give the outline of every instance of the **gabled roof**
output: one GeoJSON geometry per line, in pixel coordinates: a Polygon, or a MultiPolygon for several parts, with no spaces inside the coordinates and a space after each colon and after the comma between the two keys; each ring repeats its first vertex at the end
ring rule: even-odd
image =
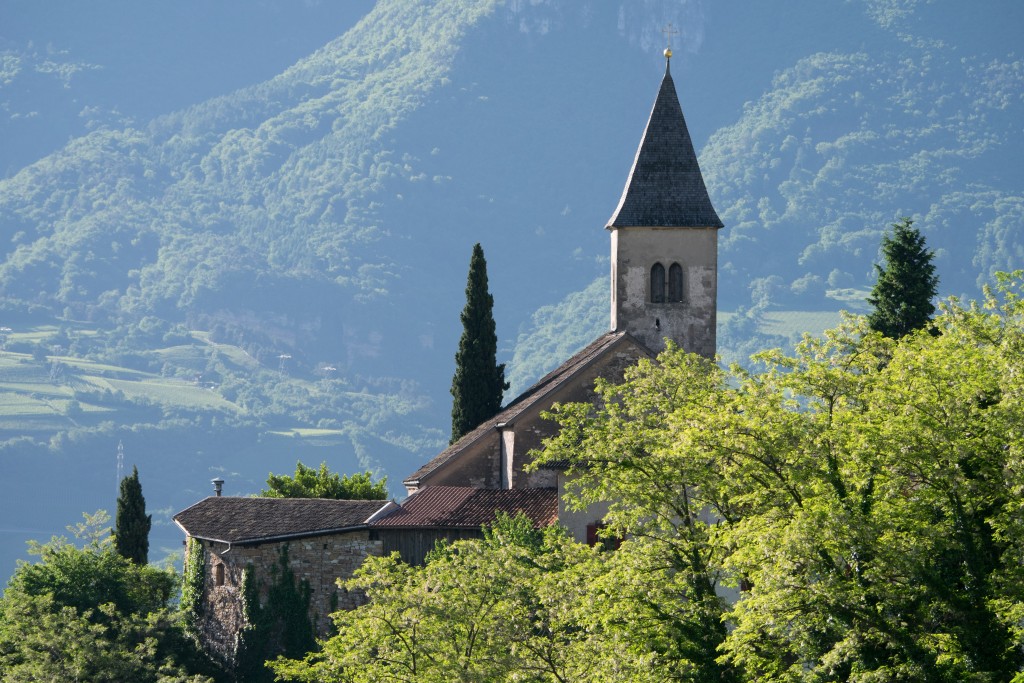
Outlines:
{"type": "Polygon", "coordinates": [[[666,72],[618,206],[609,221],[607,228],[638,227],[688,227],[719,228],[723,226],[709,198],[667,63],[666,72]]]}
{"type": "Polygon", "coordinates": [[[202,539],[237,544],[264,542],[304,536],[319,535],[365,527],[367,519],[387,503],[380,501],[278,498],[216,497],[207,497],[174,516],[174,521],[190,536],[202,539]]]}
{"type": "Polygon", "coordinates": [[[620,331],[605,334],[577,353],[557,368],[545,376],[506,406],[503,410],[468,433],[421,467],[402,483],[414,484],[454,458],[470,445],[482,438],[502,424],[513,423],[520,414],[550,396],[585,369],[607,351],[627,339],[640,348],[647,349],[644,345],[626,332],[620,331]]]}
{"type": "Polygon", "coordinates": [[[497,513],[502,512],[512,515],[522,512],[538,527],[554,524],[558,517],[558,503],[557,490],[553,488],[515,489],[480,489],[467,487],[427,486],[416,492],[382,517],[371,522],[371,528],[464,528],[477,529],[494,521],[497,513]]]}

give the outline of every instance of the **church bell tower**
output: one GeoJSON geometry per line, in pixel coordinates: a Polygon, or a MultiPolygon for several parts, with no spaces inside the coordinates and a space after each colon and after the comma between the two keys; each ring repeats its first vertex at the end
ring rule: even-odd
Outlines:
{"type": "Polygon", "coordinates": [[[606,227],[611,232],[611,330],[627,331],[655,352],[663,350],[666,337],[685,350],[711,358],[716,351],[717,267],[717,232],[723,225],[710,201],[669,69],[671,49],[665,49],[666,71],[619,203],[606,227]]]}

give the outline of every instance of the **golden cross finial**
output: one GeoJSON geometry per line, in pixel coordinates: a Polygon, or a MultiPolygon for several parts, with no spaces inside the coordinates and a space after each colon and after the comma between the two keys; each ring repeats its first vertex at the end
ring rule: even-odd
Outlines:
{"type": "Polygon", "coordinates": [[[671,43],[672,35],[679,35],[679,30],[673,30],[673,26],[670,21],[662,31],[666,35],[667,45],[664,54],[667,59],[670,59],[672,55],[671,43]]]}

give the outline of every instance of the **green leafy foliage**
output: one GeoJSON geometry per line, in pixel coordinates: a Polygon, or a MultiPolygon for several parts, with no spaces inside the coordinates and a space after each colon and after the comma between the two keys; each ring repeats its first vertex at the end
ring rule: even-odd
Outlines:
{"type": "Polygon", "coordinates": [[[722,572],[721,553],[714,545],[714,529],[707,516],[707,501],[700,496],[700,484],[716,475],[704,460],[663,457],[689,447],[677,432],[666,428],[666,407],[671,406],[676,420],[685,424],[701,420],[703,412],[722,406],[722,371],[713,361],[684,353],[671,345],[655,364],[645,360],[629,372],[622,386],[599,381],[596,387],[601,407],[597,412],[591,404],[569,404],[558,406],[552,415],[561,425],[560,433],[547,442],[545,454],[536,462],[563,458],[573,463],[566,505],[581,510],[595,504],[608,504],[608,533],[636,537],[636,542],[623,545],[635,568],[628,583],[608,587],[613,592],[623,591],[630,601],[623,606],[623,619],[631,612],[637,617],[636,627],[656,644],[664,674],[681,668],[689,672],[685,680],[720,680],[731,676],[730,668],[717,663],[717,650],[725,642],[725,603],[715,592],[722,572]]]}
{"type": "Polygon", "coordinates": [[[707,669],[691,660],[694,631],[680,631],[658,616],[663,609],[687,610],[685,581],[675,581],[646,543],[627,541],[614,554],[573,542],[560,528],[536,529],[526,517],[499,516],[482,538],[439,545],[424,567],[410,567],[395,556],[370,558],[345,587],[366,593],[368,603],[357,609],[334,614],[338,633],[324,643],[322,651],[300,660],[279,660],[271,666],[283,680],[364,682],[393,680],[440,681],[591,681],[597,683],[653,683],[667,680],[722,681],[722,676],[703,676],[707,669]]]}
{"type": "MultiPolygon", "coordinates": [[[[892,680],[969,681],[1008,680],[1024,668],[1020,607],[1024,548],[1020,510],[1024,445],[1024,387],[1019,370],[1024,334],[1023,273],[1003,277],[981,305],[947,304],[934,322],[938,335],[920,331],[894,341],[868,329],[865,319],[854,319],[819,338],[806,338],[791,355],[769,350],[754,357],[766,370],[755,374],[734,366],[728,370],[670,348],[654,363],[640,363],[620,385],[598,384],[598,404],[561,405],[552,413],[562,426],[540,459],[571,462],[569,506],[609,505],[608,521],[615,532],[646,541],[655,556],[689,584],[691,604],[696,606],[710,584],[731,586],[737,597],[722,615],[730,630],[719,633],[718,661],[746,681],[861,681],[892,680]]],[[[695,659],[706,662],[711,650],[704,647],[695,659]]]]}
{"type": "Polygon", "coordinates": [[[278,564],[272,570],[265,601],[260,600],[261,589],[250,566],[243,573],[242,587],[243,615],[246,623],[239,638],[235,675],[237,680],[249,682],[271,681],[275,678],[264,663],[279,656],[294,658],[301,657],[317,647],[310,613],[310,586],[304,581],[297,581],[288,561],[288,544],[281,547],[278,564]]]}
{"type": "Polygon", "coordinates": [[[455,359],[456,367],[451,389],[453,399],[451,444],[500,411],[504,391],[509,386],[504,377],[504,365],[496,363],[497,339],[493,314],[493,298],[489,292],[485,257],[481,246],[478,242],[473,248],[466,287],[466,305],[460,316],[463,329],[455,359]]]}
{"type": "Polygon", "coordinates": [[[935,310],[933,301],[937,293],[938,280],[933,262],[934,254],[926,248],[924,237],[909,218],[905,217],[899,222],[892,225],[893,231],[883,237],[881,247],[885,265],[876,265],[877,280],[867,301],[875,308],[868,316],[868,325],[874,330],[890,338],[898,338],[928,325],[935,310]]]}
{"type": "Polygon", "coordinates": [[[180,609],[184,626],[189,635],[194,638],[198,638],[197,627],[203,611],[203,595],[205,579],[205,554],[202,547],[202,542],[193,537],[189,537],[187,543],[181,589],[180,609]]]}
{"type": "Polygon", "coordinates": [[[170,606],[178,582],[171,571],[135,563],[117,553],[109,542],[109,529],[97,527],[110,518],[96,514],[77,529],[90,539],[82,549],[59,537],[34,548],[40,561],[20,564],[0,599],[0,670],[5,680],[163,681],[208,681],[213,669],[182,630],[179,616],[170,606]]]}
{"type": "Polygon", "coordinates": [[[326,462],[321,463],[319,469],[315,470],[305,465],[301,461],[296,464],[295,474],[291,476],[269,474],[267,481],[268,488],[261,491],[259,496],[277,498],[317,498],[349,500],[385,500],[388,496],[386,477],[374,482],[370,472],[358,473],[347,475],[329,472],[326,462]]]}
{"type": "Polygon", "coordinates": [[[149,534],[153,518],[146,514],[145,501],[139,480],[137,467],[133,466],[132,475],[123,478],[120,484],[120,492],[117,501],[114,536],[114,546],[119,554],[137,564],[142,565],[148,563],[149,534]]]}

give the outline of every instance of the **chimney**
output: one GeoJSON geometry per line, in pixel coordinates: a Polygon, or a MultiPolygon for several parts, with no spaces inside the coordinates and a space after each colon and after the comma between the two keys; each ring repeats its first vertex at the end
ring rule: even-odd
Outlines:
{"type": "Polygon", "coordinates": [[[217,477],[211,480],[214,486],[216,496],[219,497],[222,495],[222,489],[224,482],[223,478],[217,477]]]}

